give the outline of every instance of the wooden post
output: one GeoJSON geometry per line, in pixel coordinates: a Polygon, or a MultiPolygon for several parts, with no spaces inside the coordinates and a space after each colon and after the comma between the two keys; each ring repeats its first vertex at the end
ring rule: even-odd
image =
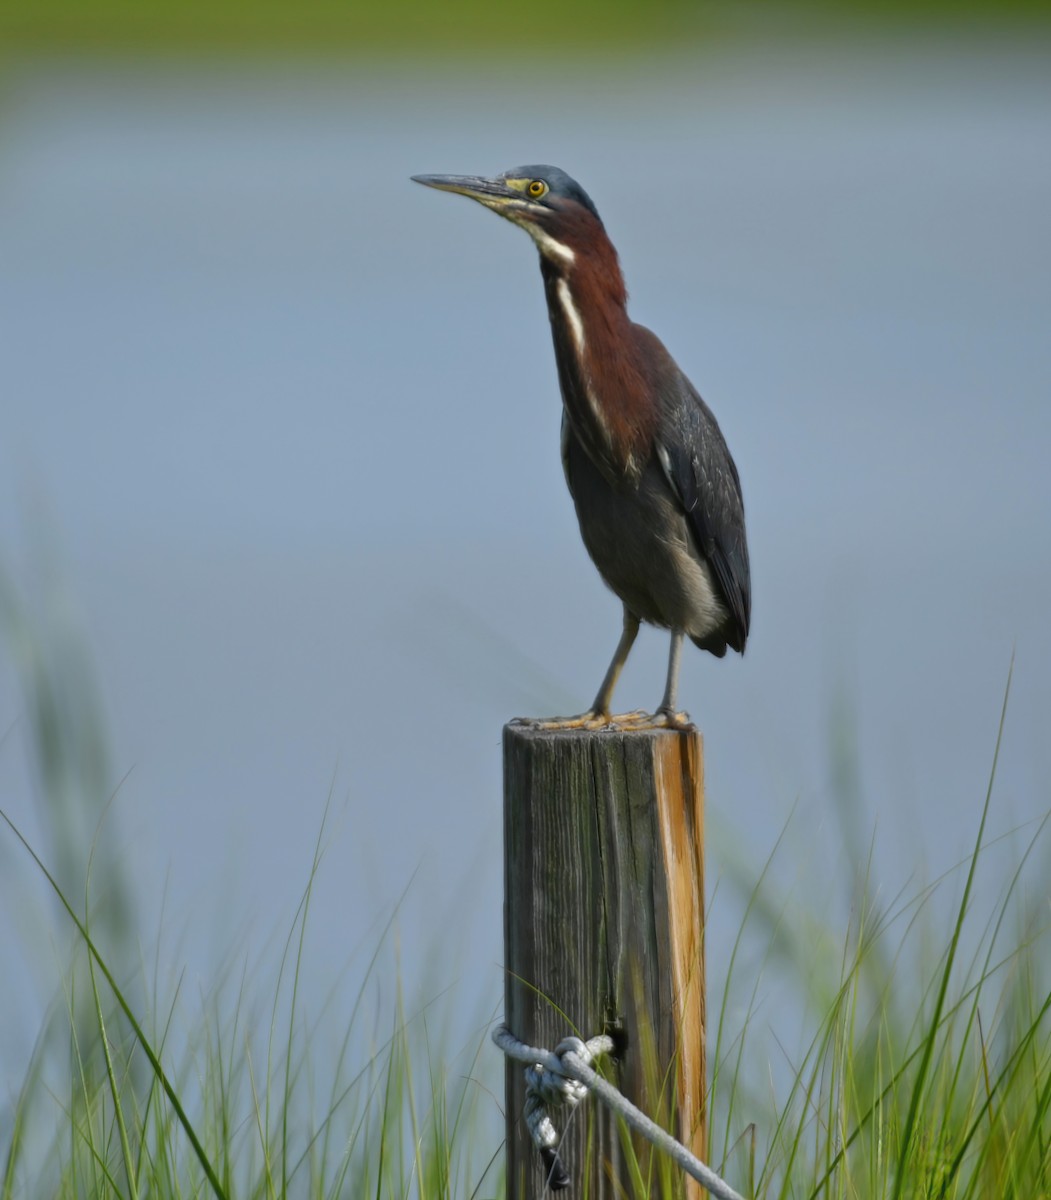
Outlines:
{"type": "MultiPolygon", "coordinates": [[[[606,1074],[641,1110],[662,1123],[702,1159],[706,1157],[705,987],[703,945],[703,765],[701,736],[697,730],[545,731],[514,723],[504,728],[505,950],[505,1019],[516,1038],[551,1049],[570,1033],[585,1038],[621,1027],[627,1048],[606,1074]]],[[[570,1123],[559,1150],[574,1190],[567,1195],[603,1200],[634,1195],[617,1122],[604,1106],[590,1098],[570,1123]]],[[[544,1172],[523,1120],[524,1086],[521,1064],[509,1063],[506,1078],[508,1200],[539,1200],[544,1193],[544,1172]]],[[[645,1173],[651,1150],[638,1139],[632,1145],[645,1173]]],[[[703,1194],[691,1180],[682,1190],[690,1198],[703,1194]]],[[[566,1111],[554,1116],[561,1128],[566,1111]]]]}

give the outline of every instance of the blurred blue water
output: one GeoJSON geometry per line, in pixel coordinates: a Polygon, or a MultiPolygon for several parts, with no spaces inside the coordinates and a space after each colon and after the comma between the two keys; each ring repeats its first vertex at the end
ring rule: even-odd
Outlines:
{"type": "MultiPolygon", "coordinates": [[[[585,559],[559,469],[557,389],[534,250],[523,236],[474,205],[411,186],[415,171],[494,172],[522,161],[556,162],[591,192],[622,255],[635,317],[658,331],[718,414],[743,476],[754,567],[754,632],[744,661],[687,656],[680,695],[705,731],[713,881],[726,848],[743,840],[760,863],[792,811],[799,879],[845,897],[830,761],[837,721],[856,722],[860,830],[878,826],[877,883],[889,896],[916,869],[935,876],[966,852],[977,824],[1011,652],[1018,660],[992,831],[1037,820],[1049,809],[1051,686],[1051,73],[1042,47],[873,45],[753,46],[629,63],[463,67],[36,63],[8,77],[0,117],[0,563],[28,588],[39,524],[60,532],[68,586],[100,668],[121,788],[108,828],[142,887],[146,933],[164,921],[184,933],[176,957],[204,987],[246,925],[260,941],[292,920],[330,789],[338,812],[312,915],[313,970],[323,983],[411,884],[401,915],[403,961],[495,1004],[501,992],[500,725],[510,716],[586,706],[619,634],[619,609],[585,559]]],[[[16,724],[22,701],[6,661],[0,691],[0,779],[6,808],[34,832],[33,791],[16,724]]],[[[666,660],[663,635],[643,635],[618,693],[625,708],[657,704],[666,660]]],[[[708,946],[716,982],[738,919],[725,888],[714,904],[708,946]]],[[[26,983],[12,1000],[5,1041],[35,1030],[39,989],[26,983]]],[[[36,885],[5,853],[11,895],[36,885]]],[[[0,948],[14,978],[25,952],[9,935],[0,948]]]]}

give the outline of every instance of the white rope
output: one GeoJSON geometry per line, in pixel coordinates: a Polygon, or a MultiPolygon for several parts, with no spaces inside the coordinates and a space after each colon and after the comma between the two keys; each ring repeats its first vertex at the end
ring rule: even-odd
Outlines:
{"type": "Polygon", "coordinates": [[[553,1105],[566,1104],[573,1108],[592,1091],[632,1128],[673,1159],[678,1166],[698,1182],[717,1200],[744,1200],[740,1195],[685,1147],[638,1109],[614,1087],[595,1072],[590,1065],[595,1058],[612,1050],[614,1041],[606,1036],[597,1036],[585,1042],[575,1037],[565,1038],[553,1051],[529,1046],[517,1039],[502,1022],[493,1032],[492,1040],[508,1057],[526,1064],[527,1094],[525,1108],[526,1121],[532,1138],[543,1158],[552,1190],[559,1190],[569,1185],[569,1178],[557,1154],[558,1135],[546,1109],[553,1105]]]}

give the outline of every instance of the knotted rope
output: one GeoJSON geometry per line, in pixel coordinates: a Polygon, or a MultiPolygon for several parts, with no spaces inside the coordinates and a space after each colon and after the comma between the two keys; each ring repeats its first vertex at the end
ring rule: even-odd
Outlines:
{"type": "Polygon", "coordinates": [[[542,1157],[551,1190],[561,1190],[569,1185],[570,1179],[557,1153],[559,1137],[548,1111],[550,1107],[567,1106],[574,1109],[591,1091],[636,1131],[669,1156],[717,1200],[744,1200],[741,1196],[685,1147],[638,1109],[614,1087],[595,1072],[590,1065],[596,1057],[613,1050],[613,1039],[602,1034],[585,1041],[575,1037],[565,1038],[553,1051],[529,1046],[517,1039],[504,1023],[493,1030],[492,1039],[505,1055],[526,1065],[526,1089],[525,1118],[532,1139],[542,1157]]]}

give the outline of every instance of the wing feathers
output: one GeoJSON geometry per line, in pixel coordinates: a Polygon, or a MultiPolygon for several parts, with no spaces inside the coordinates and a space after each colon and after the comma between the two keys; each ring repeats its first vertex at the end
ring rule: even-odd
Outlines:
{"type": "Polygon", "coordinates": [[[655,448],[665,476],[688,517],[699,552],[707,562],[732,618],[733,627],[726,636],[733,649],[743,651],[750,625],[750,577],[742,495],[738,473],[715,418],[688,380],[668,357],[675,378],[663,380],[663,419],[655,448]]]}

